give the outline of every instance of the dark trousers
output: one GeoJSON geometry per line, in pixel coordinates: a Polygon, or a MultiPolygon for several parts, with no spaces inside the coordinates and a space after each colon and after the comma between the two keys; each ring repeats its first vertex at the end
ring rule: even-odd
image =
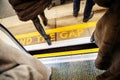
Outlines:
{"type": "MultiPolygon", "coordinates": [[[[94,5],[95,4],[93,0],[87,0],[86,3],[86,5],[84,11],[84,18],[89,17],[91,12],[94,5]]],[[[80,1],[82,0],[73,0],[73,14],[77,14],[79,12],[80,8],[80,1]]]]}

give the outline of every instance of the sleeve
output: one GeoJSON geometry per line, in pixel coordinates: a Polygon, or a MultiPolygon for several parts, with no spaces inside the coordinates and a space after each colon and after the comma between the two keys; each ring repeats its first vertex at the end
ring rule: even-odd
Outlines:
{"type": "Polygon", "coordinates": [[[5,73],[0,74],[0,80],[44,80],[42,75],[37,71],[33,68],[28,65],[19,65],[9,70],[4,72],[5,73]]]}
{"type": "Polygon", "coordinates": [[[0,39],[0,43],[1,41],[0,46],[0,80],[49,80],[50,75],[50,71],[46,65],[45,65],[40,61],[36,59],[32,56],[31,55],[26,53],[26,52],[19,50],[6,43],[0,39]]]}
{"type": "Polygon", "coordinates": [[[109,8],[111,5],[113,1],[111,0],[94,0],[95,4],[96,3],[100,6],[109,8]]]}

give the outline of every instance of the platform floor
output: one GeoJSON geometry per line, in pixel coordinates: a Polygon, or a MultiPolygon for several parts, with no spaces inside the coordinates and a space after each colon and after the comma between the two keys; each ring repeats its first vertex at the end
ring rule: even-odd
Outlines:
{"type": "MultiPolygon", "coordinates": [[[[73,26],[79,24],[85,24],[82,21],[83,17],[83,13],[85,4],[85,0],[82,0],[81,5],[80,11],[79,12],[79,16],[77,18],[72,16],[73,12],[73,4],[72,2],[57,6],[54,7],[49,10],[47,8],[45,11],[46,16],[48,19],[48,25],[43,27],[45,28],[43,29],[47,30],[59,28],[66,27],[73,26]]],[[[36,33],[37,31],[34,26],[32,22],[31,21],[23,22],[19,20],[11,6],[9,4],[7,0],[1,0],[0,7],[1,5],[0,14],[0,23],[4,25],[14,36],[22,35],[25,36],[22,34],[28,35],[26,34],[30,34],[34,32],[36,33]]],[[[56,33],[51,35],[55,38],[53,38],[53,41],[57,41],[67,39],[82,37],[86,37],[91,36],[91,35],[95,28],[95,25],[88,28],[82,29],[81,30],[81,26],[78,27],[80,27],[79,31],[78,29],[72,30],[68,30],[66,33],[64,30],[60,33],[56,33]],[[80,34],[76,34],[81,31],[84,31],[79,35],[80,34]],[[64,37],[67,36],[69,37],[64,37]],[[62,35],[62,39],[61,37],[62,35]],[[64,35],[65,34],[67,35],[64,35]]],[[[26,45],[31,45],[46,42],[42,39],[44,38],[38,37],[41,35],[36,35],[38,36],[29,37],[29,38],[25,37],[21,38],[20,40],[18,39],[21,43],[21,44],[26,45]],[[33,40],[32,41],[31,43],[25,41],[29,41],[29,39],[33,40]],[[38,42],[35,42],[37,38],[38,42]],[[21,41],[22,39],[22,42],[21,41]]],[[[95,5],[93,9],[94,13],[95,13],[92,19],[89,20],[88,23],[91,22],[97,22],[102,15],[104,14],[105,10],[105,9],[96,5],[95,5]]]]}
{"type": "MultiPolygon", "coordinates": [[[[51,28],[62,27],[71,25],[83,23],[82,21],[84,8],[85,4],[85,0],[83,0],[81,3],[81,7],[79,12],[79,16],[76,18],[72,16],[73,10],[73,4],[72,2],[70,3],[65,4],[57,6],[54,7],[49,10],[47,8],[45,11],[46,16],[48,19],[48,26],[44,27],[47,28],[51,28]]],[[[1,23],[7,27],[9,29],[15,34],[17,33],[15,32],[17,29],[21,29],[21,31],[24,27],[25,31],[27,27],[28,30],[23,32],[23,33],[32,31],[32,30],[33,29],[34,32],[35,30],[32,28],[33,26],[33,25],[30,24],[32,24],[31,21],[25,22],[21,22],[15,14],[14,10],[12,8],[9,4],[7,0],[1,0],[0,7],[1,5],[0,9],[1,7],[0,12],[0,23],[1,23]],[[28,29],[27,25],[31,25],[32,26],[32,27],[29,27],[30,28],[32,29],[30,30],[28,29]]],[[[94,17],[89,21],[97,21],[103,14],[105,10],[105,9],[96,5],[95,5],[93,9],[93,10],[95,13],[94,17]]]]}

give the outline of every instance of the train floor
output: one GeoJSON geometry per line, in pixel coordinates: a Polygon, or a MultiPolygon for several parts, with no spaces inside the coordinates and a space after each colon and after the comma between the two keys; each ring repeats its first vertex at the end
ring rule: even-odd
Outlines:
{"type": "Polygon", "coordinates": [[[47,65],[47,66],[52,68],[52,71],[51,80],[96,80],[96,76],[105,71],[103,71],[96,69],[94,65],[94,61],[97,55],[97,53],[90,53],[90,54],[74,55],[68,56],[56,57],[48,58],[38,59],[41,61],[46,65],[47,65]]]}

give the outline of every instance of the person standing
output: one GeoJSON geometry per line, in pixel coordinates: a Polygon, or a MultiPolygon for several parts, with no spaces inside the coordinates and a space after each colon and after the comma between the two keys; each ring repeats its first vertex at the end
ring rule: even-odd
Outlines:
{"type": "Polygon", "coordinates": [[[107,8],[104,15],[99,19],[96,25],[96,26],[95,30],[93,34],[95,42],[95,43],[98,47],[99,48],[97,56],[95,60],[95,64],[96,68],[101,69],[99,70],[104,70],[104,72],[96,77],[96,80],[120,80],[120,10],[119,12],[120,6],[120,0],[94,0],[96,4],[102,7],[107,8]]]}
{"type": "MultiPolygon", "coordinates": [[[[86,3],[86,5],[84,11],[84,15],[83,22],[87,22],[88,20],[92,18],[94,13],[93,14],[92,9],[95,4],[93,0],[87,0],[86,3]]],[[[82,0],[73,0],[73,16],[76,17],[78,16],[78,13],[80,9],[80,1],[82,0]]]]}
{"type": "Polygon", "coordinates": [[[44,31],[43,24],[45,26],[47,26],[48,20],[46,16],[45,15],[45,11],[44,13],[45,10],[50,4],[52,0],[8,0],[11,5],[15,11],[17,15],[21,21],[27,21],[32,20],[33,23],[36,29],[39,33],[46,41],[48,44],[48,45],[52,45],[51,44],[50,36],[46,34],[45,29],[44,31]],[[41,23],[41,20],[37,17],[40,16],[42,20],[43,26],[41,23]]]}

